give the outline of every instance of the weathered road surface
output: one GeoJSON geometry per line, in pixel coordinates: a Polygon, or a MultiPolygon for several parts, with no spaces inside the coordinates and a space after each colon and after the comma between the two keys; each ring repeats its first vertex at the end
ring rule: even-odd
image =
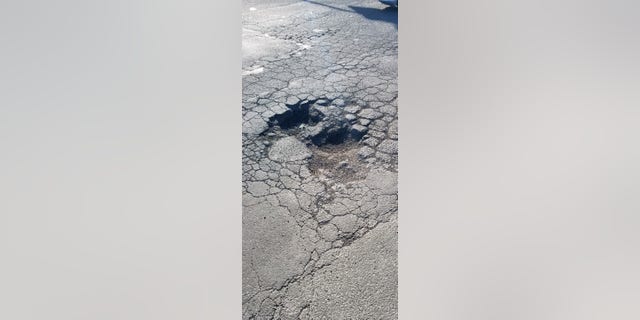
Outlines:
{"type": "Polygon", "coordinates": [[[397,9],[388,8],[375,0],[319,0],[309,1],[275,0],[269,1],[245,0],[243,6],[243,319],[397,319],[397,9]]]}

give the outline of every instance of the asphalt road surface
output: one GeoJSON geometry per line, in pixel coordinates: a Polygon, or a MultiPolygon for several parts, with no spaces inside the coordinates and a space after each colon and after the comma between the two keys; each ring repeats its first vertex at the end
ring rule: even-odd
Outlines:
{"type": "Polygon", "coordinates": [[[337,1],[243,0],[243,50],[243,319],[397,319],[397,138],[397,9],[388,7],[375,0],[337,1]]]}

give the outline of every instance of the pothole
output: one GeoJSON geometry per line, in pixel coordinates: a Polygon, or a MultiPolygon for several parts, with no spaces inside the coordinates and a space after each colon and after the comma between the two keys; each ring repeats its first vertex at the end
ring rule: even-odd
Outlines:
{"type": "Polygon", "coordinates": [[[368,128],[355,122],[358,118],[353,114],[348,112],[343,108],[334,105],[331,100],[325,99],[318,99],[309,101],[305,100],[295,104],[287,105],[285,109],[271,117],[269,120],[269,126],[284,131],[289,135],[296,135],[302,140],[310,141],[314,146],[333,145],[340,145],[349,142],[360,141],[367,132],[368,128]]]}
{"type": "Polygon", "coordinates": [[[317,112],[316,110],[311,108],[315,101],[311,101],[292,105],[287,105],[287,110],[273,116],[270,120],[270,126],[277,126],[284,130],[289,130],[298,128],[302,125],[314,125],[322,120],[322,115],[317,112]]]}
{"type": "Polygon", "coordinates": [[[336,182],[347,182],[365,179],[368,171],[368,166],[358,153],[362,146],[359,142],[367,132],[368,128],[357,122],[358,118],[355,113],[361,108],[351,104],[347,104],[343,101],[334,101],[324,98],[313,100],[305,100],[292,104],[288,104],[269,119],[269,129],[266,135],[274,138],[286,136],[296,139],[306,144],[311,152],[311,156],[308,161],[309,170],[316,176],[336,182]]]}

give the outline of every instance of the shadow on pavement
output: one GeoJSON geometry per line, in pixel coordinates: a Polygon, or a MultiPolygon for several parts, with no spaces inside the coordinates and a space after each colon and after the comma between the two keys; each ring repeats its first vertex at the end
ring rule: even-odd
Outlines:
{"type": "Polygon", "coordinates": [[[302,1],[318,5],[327,7],[341,11],[346,12],[352,12],[352,11],[341,8],[334,6],[330,5],[315,1],[309,0],[304,0],[302,1]]]}
{"type": "Polygon", "coordinates": [[[373,20],[382,21],[392,23],[397,27],[398,23],[398,9],[395,7],[388,7],[384,9],[380,9],[368,7],[349,6],[353,11],[359,14],[368,19],[373,20]]]}
{"type": "Polygon", "coordinates": [[[305,2],[323,6],[345,12],[353,12],[359,14],[368,19],[393,23],[397,30],[398,20],[398,11],[397,7],[387,7],[383,9],[367,7],[353,6],[348,7],[352,10],[348,10],[334,6],[311,0],[302,0],[305,2]]]}

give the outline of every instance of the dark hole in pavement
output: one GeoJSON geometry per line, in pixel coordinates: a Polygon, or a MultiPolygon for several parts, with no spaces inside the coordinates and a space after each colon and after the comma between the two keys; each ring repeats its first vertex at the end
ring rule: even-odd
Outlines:
{"type": "Polygon", "coordinates": [[[313,101],[291,105],[286,106],[290,109],[285,112],[281,114],[275,115],[271,120],[278,125],[281,129],[287,130],[298,127],[302,124],[313,125],[317,123],[322,120],[322,115],[315,110],[311,110],[314,101],[313,101]]]}
{"type": "Polygon", "coordinates": [[[314,100],[307,100],[294,104],[287,104],[287,110],[273,116],[270,120],[270,127],[276,126],[285,131],[290,135],[298,135],[301,139],[309,141],[316,146],[331,145],[339,145],[348,142],[361,140],[366,131],[365,127],[353,123],[356,118],[352,116],[351,120],[346,118],[344,108],[333,105],[331,100],[323,98],[314,100]]]}
{"type": "Polygon", "coordinates": [[[335,127],[329,127],[315,135],[311,137],[311,141],[317,146],[321,146],[327,144],[336,145],[344,143],[350,139],[349,131],[347,126],[337,126],[335,127]]]}

